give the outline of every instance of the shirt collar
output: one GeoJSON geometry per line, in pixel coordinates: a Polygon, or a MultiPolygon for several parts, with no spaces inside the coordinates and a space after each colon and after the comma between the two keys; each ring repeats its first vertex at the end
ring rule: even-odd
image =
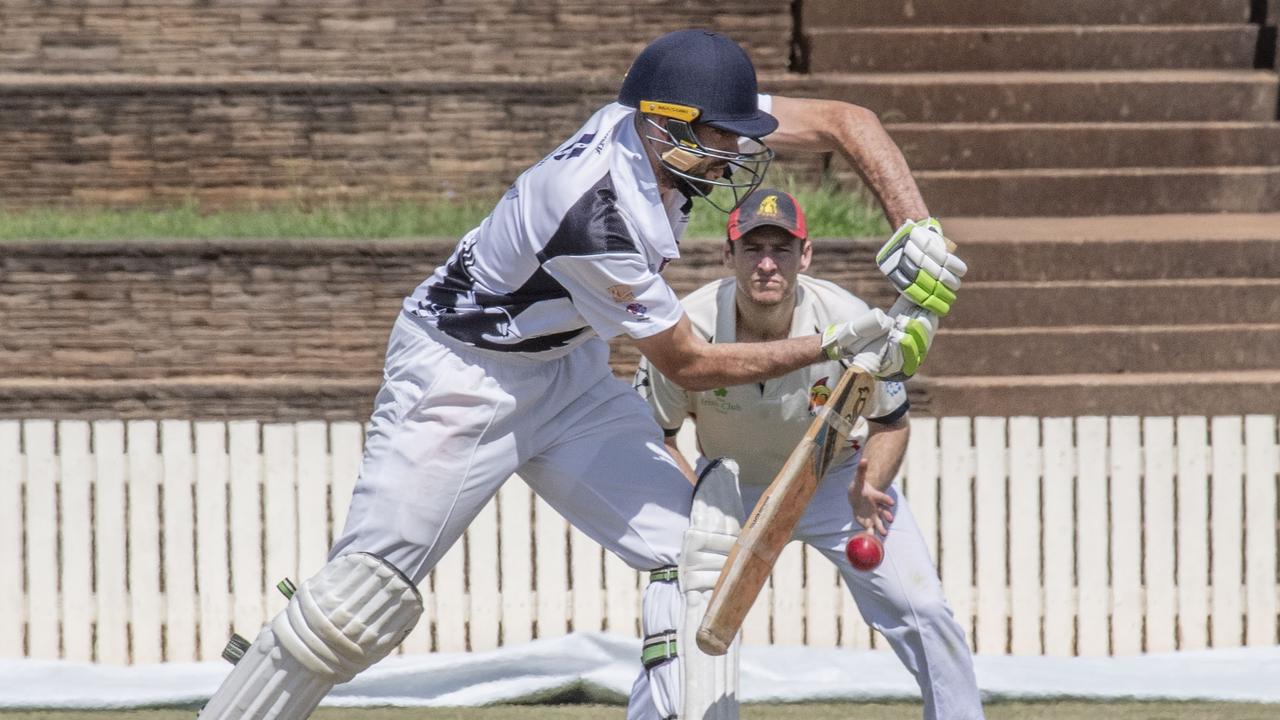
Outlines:
{"type": "Polygon", "coordinates": [[[611,171],[615,178],[617,187],[635,187],[637,192],[632,193],[620,190],[619,195],[625,195],[634,199],[630,205],[632,219],[644,243],[661,257],[672,260],[680,257],[678,244],[672,229],[670,217],[661,195],[658,183],[648,159],[643,143],[635,127],[635,114],[633,110],[623,116],[616,125],[617,139],[617,150],[611,161],[611,171]]]}

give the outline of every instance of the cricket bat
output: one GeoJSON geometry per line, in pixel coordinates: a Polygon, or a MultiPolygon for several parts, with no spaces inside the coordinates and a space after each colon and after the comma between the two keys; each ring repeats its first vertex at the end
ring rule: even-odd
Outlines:
{"type": "Polygon", "coordinates": [[[779,556],[827,470],[841,440],[847,440],[857,419],[863,413],[877,379],[861,367],[854,365],[846,369],[803,437],[764,493],[744,525],[720,575],[697,634],[697,645],[708,655],[722,655],[726,653],[779,556]]]}

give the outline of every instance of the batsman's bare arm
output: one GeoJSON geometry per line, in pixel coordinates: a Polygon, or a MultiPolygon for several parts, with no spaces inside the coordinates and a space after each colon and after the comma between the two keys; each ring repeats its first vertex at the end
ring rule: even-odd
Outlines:
{"type": "Polygon", "coordinates": [[[757,343],[709,343],[694,332],[686,314],[675,325],[650,337],[632,340],[640,352],[661,372],[684,389],[695,392],[771,379],[816,362],[825,357],[821,347],[821,335],[816,335],[757,343]]]}
{"type": "Polygon", "coordinates": [[[900,227],[904,221],[926,219],[930,214],[901,151],[890,137],[874,112],[863,107],[840,101],[791,98],[774,96],[771,113],[780,121],[778,129],[763,140],[774,150],[799,152],[838,152],[848,160],[880,202],[892,227],[900,227]]]}

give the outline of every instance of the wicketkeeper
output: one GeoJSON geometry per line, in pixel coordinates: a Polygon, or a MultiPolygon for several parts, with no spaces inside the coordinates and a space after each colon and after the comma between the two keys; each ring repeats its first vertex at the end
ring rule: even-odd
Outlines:
{"type": "MultiPolygon", "coordinates": [[[[863,419],[857,420],[854,436],[839,449],[792,536],[833,561],[867,623],[880,632],[921,686],[925,719],[971,720],[984,717],[964,631],[951,613],[926,545],[905,498],[892,483],[909,443],[908,398],[901,382],[878,381],[863,419]],[[845,556],[845,541],[865,528],[884,538],[885,558],[873,571],[856,570],[845,556]]],[[[787,460],[847,365],[839,357],[768,380],[702,391],[688,391],[642,360],[635,383],[653,408],[674,459],[684,464],[674,439],[685,418],[694,418],[703,479],[698,485],[683,564],[686,592],[692,586],[702,593],[691,598],[687,607],[703,606],[735,536],[743,509],[750,510],[787,460]],[[735,459],[739,468],[741,500],[731,478],[706,470],[718,456],[735,459]]],[[[869,310],[865,302],[831,283],[802,274],[812,263],[812,248],[803,211],[792,195],[776,189],[759,189],[730,214],[723,255],[734,276],[709,283],[682,300],[695,332],[711,343],[763,342],[819,332],[840,318],[864,316],[869,310]]],[[[891,279],[910,277],[911,283],[896,284],[908,304],[928,307],[908,312],[922,322],[937,326],[937,314],[947,314],[965,268],[946,255],[940,224],[930,221],[905,224],[879,254],[891,279]],[[920,287],[917,271],[903,269],[907,262],[916,268],[950,266],[943,286],[920,287]]],[[[699,719],[737,720],[738,650],[717,657],[707,656],[691,643],[683,645],[686,701],[699,700],[699,719]]]]}

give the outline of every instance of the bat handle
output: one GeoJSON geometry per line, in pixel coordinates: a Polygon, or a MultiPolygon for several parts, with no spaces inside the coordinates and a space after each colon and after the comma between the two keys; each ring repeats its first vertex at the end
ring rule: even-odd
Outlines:
{"type": "Polygon", "coordinates": [[[697,632],[696,637],[697,646],[705,653],[714,656],[721,656],[726,654],[732,642],[732,637],[727,643],[706,627],[700,627],[697,632]]]}

